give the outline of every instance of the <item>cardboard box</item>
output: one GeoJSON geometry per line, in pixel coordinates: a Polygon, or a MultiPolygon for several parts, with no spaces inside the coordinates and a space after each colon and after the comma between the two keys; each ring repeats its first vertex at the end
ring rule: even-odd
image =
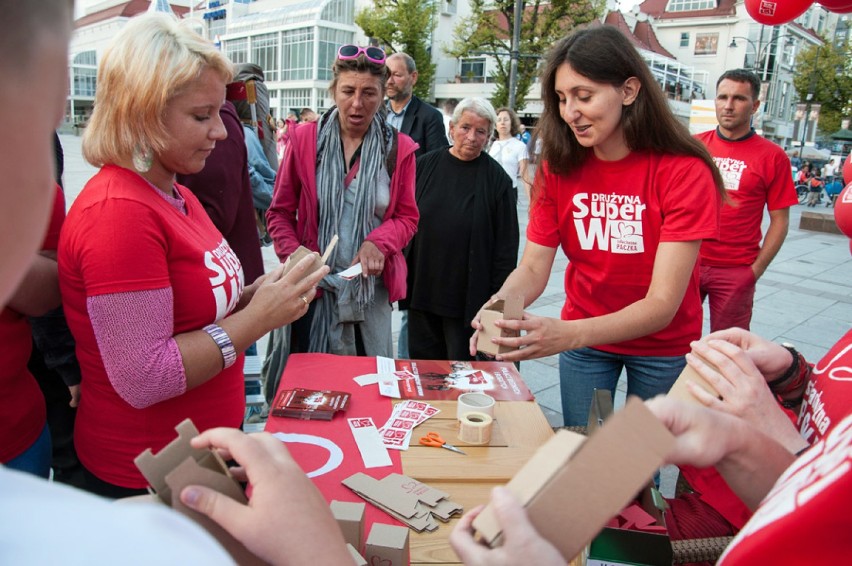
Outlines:
{"type": "Polygon", "coordinates": [[[366,542],[365,555],[368,564],[375,564],[383,566],[409,566],[409,529],[401,526],[374,523],[366,542]]]}
{"type": "Polygon", "coordinates": [[[134,461],[155,492],[158,501],[182,513],[200,524],[214,536],[231,555],[238,564],[259,565],[265,563],[216,523],[204,515],[186,507],[179,499],[180,492],[188,485],[199,485],[211,488],[241,503],[247,503],[247,499],[240,485],[231,475],[226,465],[218,453],[208,449],[199,450],[190,446],[190,439],[200,434],[190,419],[186,419],[176,426],[178,437],[166,446],[155,456],[150,448],[139,455],[134,461]]]}
{"type": "MultiPolygon", "coordinates": [[[[542,446],[507,485],[526,507],[531,521],[541,535],[555,545],[567,561],[574,559],[615,514],[624,508],[648,482],[672,446],[674,437],[638,398],[630,398],[624,409],[612,415],[594,435],[588,438],[563,430],[542,446]]],[[[484,542],[492,546],[501,545],[501,531],[491,506],[487,506],[472,524],[484,542]]]]}
{"type": "Polygon", "coordinates": [[[362,502],[345,502],[333,500],[330,505],[330,509],[340,528],[347,543],[359,550],[362,548],[364,520],[366,504],[362,502]]]}
{"type": "Polygon", "coordinates": [[[483,328],[479,333],[477,341],[477,351],[491,355],[507,353],[516,349],[502,345],[498,345],[491,342],[492,338],[507,338],[520,336],[520,332],[497,328],[494,323],[498,320],[520,320],[523,316],[523,296],[510,296],[503,300],[496,301],[481,311],[480,320],[483,328]]]}

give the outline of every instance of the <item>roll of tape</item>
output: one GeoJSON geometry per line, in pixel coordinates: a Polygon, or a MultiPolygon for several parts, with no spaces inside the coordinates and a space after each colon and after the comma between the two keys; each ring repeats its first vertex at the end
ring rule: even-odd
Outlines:
{"type": "Polygon", "coordinates": [[[467,412],[460,420],[459,440],[468,444],[481,445],[487,444],[490,442],[493,423],[493,419],[490,415],[479,412],[467,412]]]}
{"type": "Polygon", "coordinates": [[[457,402],[457,417],[460,421],[464,414],[471,412],[478,412],[486,414],[493,418],[494,414],[495,399],[485,393],[475,392],[469,392],[459,395],[457,402]]]}

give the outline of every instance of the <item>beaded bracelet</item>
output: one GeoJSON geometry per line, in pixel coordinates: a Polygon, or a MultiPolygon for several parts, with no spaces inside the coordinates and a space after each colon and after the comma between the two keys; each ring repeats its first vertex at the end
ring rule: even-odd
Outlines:
{"type": "Polygon", "coordinates": [[[230,367],[236,362],[236,351],[230,338],[226,332],[219,326],[215,324],[210,324],[202,328],[214,341],[221,351],[224,363],[224,370],[230,367]]]}
{"type": "MultiPolygon", "coordinates": [[[[797,375],[800,369],[800,357],[801,355],[792,345],[786,344],[781,345],[790,352],[792,356],[792,363],[782,375],[771,381],[767,382],[768,387],[774,392],[778,393],[781,385],[785,385],[785,382],[797,375]]],[[[804,362],[803,357],[801,362],[804,362]]]]}

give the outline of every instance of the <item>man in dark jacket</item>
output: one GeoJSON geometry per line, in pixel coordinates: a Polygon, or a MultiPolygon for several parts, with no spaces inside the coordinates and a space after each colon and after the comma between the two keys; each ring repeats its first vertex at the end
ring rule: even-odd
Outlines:
{"type": "MultiPolygon", "coordinates": [[[[411,137],[420,146],[414,155],[418,158],[429,152],[448,147],[447,132],[441,112],[420,100],[412,91],[418,77],[415,60],[406,53],[399,52],[391,55],[385,60],[390,73],[386,87],[388,99],[386,105],[388,123],[399,131],[411,137]]],[[[398,344],[397,359],[409,358],[408,337],[408,323],[407,312],[403,311],[398,344]]]]}
{"type": "Polygon", "coordinates": [[[416,83],[418,75],[414,59],[404,53],[395,53],[387,58],[386,64],[391,72],[387,84],[387,118],[389,123],[399,131],[408,135],[420,146],[416,153],[417,157],[434,150],[447,147],[448,143],[441,112],[413,95],[413,88],[416,83]]]}

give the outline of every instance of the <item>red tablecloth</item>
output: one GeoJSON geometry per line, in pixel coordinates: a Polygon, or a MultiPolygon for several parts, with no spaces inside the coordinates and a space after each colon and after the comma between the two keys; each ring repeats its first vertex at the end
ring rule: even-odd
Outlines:
{"type": "MultiPolygon", "coordinates": [[[[317,390],[329,390],[349,392],[351,396],[349,408],[346,412],[340,412],[330,421],[269,417],[265,428],[267,432],[311,435],[330,440],[343,451],[343,461],[339,467],[312,479],[329,502],[333,500],[359,502],[363,500],[341,484],[342,480],[359,471],[378,479],[393,472],[402,473],[400,451],[389,450],[393,466],[365,469],[362,459],[349,428],[346,418],[371,417],[377,428],[381,427],[390,416],[393,404],[391,399],[380,396],[376,385],[361,387],[353,381],[353,377],[376,372],[376,358],[340,356],[325,354],[295,354],[290,356],[279,384],[279,390],[298,387],[317,390]]],[[[286,443],[290,452],[306,473],[319,469],[328,462],[329,452],[325,447],[302,443],[286,443]]],[[[371,504],[367,504],[364,538],[368,536],[371,525],[375,522],[394,524],[401,524],[371,504]]]]}

